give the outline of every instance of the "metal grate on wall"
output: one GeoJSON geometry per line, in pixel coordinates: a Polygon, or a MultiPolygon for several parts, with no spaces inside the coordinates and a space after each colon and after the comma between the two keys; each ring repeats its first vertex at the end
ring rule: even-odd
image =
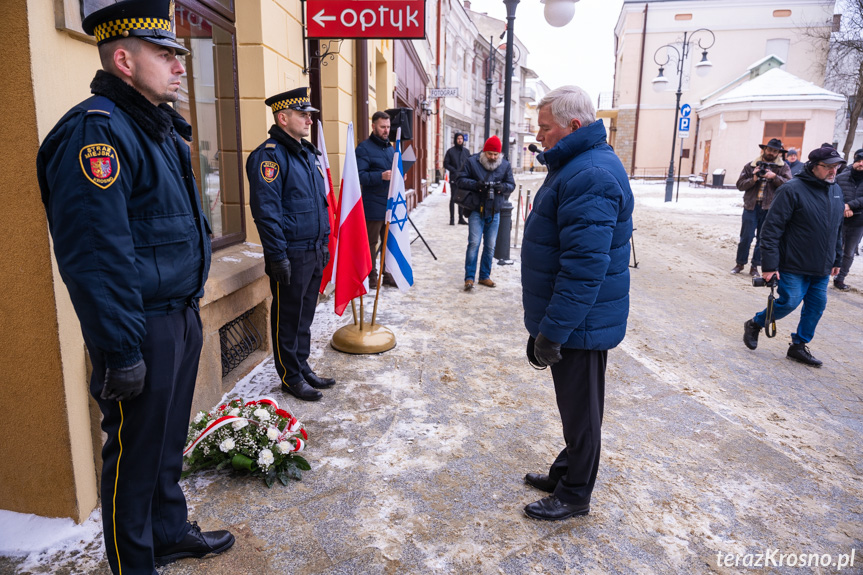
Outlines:
{"type": "Polygon", "coordinates": [[[250,319],[255,309],[251,309],[223,326],[219,330],[221,349],[222,372],[223,378],[239,365],[244,360],[261,347],[262,339],[260,334],[250,319]]]}

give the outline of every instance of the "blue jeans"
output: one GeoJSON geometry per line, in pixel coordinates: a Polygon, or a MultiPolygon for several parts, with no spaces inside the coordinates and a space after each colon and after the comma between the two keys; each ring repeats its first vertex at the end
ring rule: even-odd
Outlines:
{"type": "Polygon", "coordinates": [[[480,280],[490,278],[493,254],[495,247],[500,218],[500,213],[484,217],[477,211],[471,211],[469,218],[469,239],[466,253],[465,272],[465,280],[474,280],[476,275],[476,268],[480,242],[481,237],[483,242],[483,250],[480,268],[480,280]]]}
{"type": "Polygon", "coordinates": [[[756,241],[751,261],[753,266],[761,266],[760,241],[760,233],[768,211],[761,208],[757,203],[754,210],[743,210],[742,223],[736,259],[737,265],[744,265],[748,262],[749,250],[754,236],[756,241]]]}
{"type": "MultiPolygon", "coordinates": [[[[780,271],[780,278],[777,288],[779,296],[774,303],[774,317],[776,321],[788,315],[798,307],[802,300],[803,306],[796,333],[791,334],[792,342],[796,344],[809,342],[813,339],[815,329],[826,307],[827,299],[827,287],[831,276],[812,276],[780,271]]],[[[756,314],[753,319],[761,328],[765,326],[766,309],[756,314]]]]}

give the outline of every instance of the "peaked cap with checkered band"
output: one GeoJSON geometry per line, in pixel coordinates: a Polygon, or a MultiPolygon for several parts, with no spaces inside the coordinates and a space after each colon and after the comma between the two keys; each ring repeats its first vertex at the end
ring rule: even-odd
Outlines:
{"type": "Polygon", "coordinates": [[[100,44],[126,37],[134,37],[158,45],[173,48],[181,55],[188,54],[190,50],[176,41],[174,16],[175,4],[174,0],[123,0],[105,5],[105,0],[85,0],[85,12],[88,5],[98,8],[83,19],[82,25],[85,32],[96,37],[97,43],[100,44]]]}
{"type": "Polygon", "coordinates": [[[265,102],[266,105],[271,107],[273,112],[277,112],[281,110],[290,109],[305,112],[318,112],[319,110],[311,106],[310,99],[310,89],[307,87],[300,87],[268,98],[265,102]]]}

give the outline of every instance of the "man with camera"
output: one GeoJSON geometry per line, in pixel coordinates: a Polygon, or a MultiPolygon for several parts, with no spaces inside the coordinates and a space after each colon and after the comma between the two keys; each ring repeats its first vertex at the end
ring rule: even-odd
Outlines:
{"type": "Polygon", "coordinates": [[[855,252],[863,237],[863,149],[858,149],[854,154],[853,163],[850,170],[845,170],[836,177],[836,183],[841,187],[844,196],[845,206],[843,229],[843,256],[840,271],[834,280],[834,287],[842,291],[847,291],[851,289],[844,281],[854,260],[855,252]]]}
{"type": "Polygon", "coordinates": [[[489,287],[496,285],[490,277],[492,261],[500,219],[500,211],[505,201],[515,188],[515,184],[510,164],[501,154],[502,144],[499,138],[495,134],[484,143],[483,151],[468,158],[458,178],[459,189],[468,191],[461,203],[469,223],[469,237],[466,255],[464,289],[469,292],[474,286],[479,248],[481,238],[483,243],[483,252],[480,264],[479,284],[489,287]]]}
{"type": "Polygon", "coordinates": [[[745,322],[743,340],[748,349],[756,349],[760,330],[768,324],[786,316],[803,304],[796,333],[791,334],[792,342],[787,352],[787,358],[815,367],[821,366],[822,362],[811,355],[807,345],[812,339],[827,302],[827,287],[831,275],[837,275],[842,256],[841,243],[841,229],[845,211],[845,205],[841,189],[835,182],[837,169],[845,161],[834,148],[825,146],[811,151],[804,171],[780,188],[763,226],[761,241],[763,260],[763,281],[753,280],[754,285],[777,286],[779,296],[775,303],[745,322]]]}
{"type": "Polygon", "coordinates": [[[758,277],[758,268],[761,264],[761,230],[777,189],[792,178],[789,167],[779,155],[785,152],[779,139],[773,138],[766,144],[759,144],[762,151],[760,156],[744,166],[736,185],[739,190],[744,192],[744,209],[735,267],[731,270],[732,274],[742,273],[749,257],[749,250],[754,235],[756,242],[749,272],[752,277],[758,277]]]}

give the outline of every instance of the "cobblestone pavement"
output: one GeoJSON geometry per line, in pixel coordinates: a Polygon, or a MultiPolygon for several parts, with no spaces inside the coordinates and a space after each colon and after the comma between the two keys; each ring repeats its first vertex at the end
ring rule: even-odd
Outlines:
{"type": "MultiPolygon", "coordinates": [[[[163,569],[162,575],[235,574],[411,574],[440,573],[571,574],[834,573],[837,566],[800,566],[798,554],[818,554],[817,561],[836,563],[854,550],[856,562],[842,573],[863,573],[863,485],[861,479],[863,295],[830,289],[827,311],[809,348],[826,363],[819,371],[787,360],[784,356],[798,313],[780,322],[776,339],[763,339],[755,352],[741,342],[743,322],[765,303],[768,290],[750,287],[747,277],[731,276],[740,212],[728,192],[683,189],[679,204],[662,204],[662,185],[637,185],[635,244],[638,267],[632,270],[632,306],[627,339],[609,355],[602,461],[590,515],[553,524],[525,518],[521,507],[545,495],[522,483],[525,472],[544,471],[561,447],[561,431],[549,372],[532,370],[525,360],[518,249],[512,249],[516,265],[495,267],[491,275],[499,287],[462,291],[467,226],[448,226],[448,196],[432,195],[411,215],[439,259],[435,261],[419,240],[412,245],[416,285],[406,293],[386,288],[381,295],[379,321],[396,332],[398,347],[378,356],[346,356],[327,346],[332,331],[349,320],[333,315],[330,301],[321,305],[314,328],[313,363],[319,373],[339,380],[320,402],[307,404],[282,395],[272,363],[267,361],[234,391],[246,398],[270,394],[296,413],[311,434],[306,454],[313,467],[299,483],[267,489],[262,482],[213,472],[199,473],[185,482],[192,515],[205,529],[228,528],[237,535],[237,544],[221,557],[181,561],[163,569]],[[767,568],[743,567],[767,552],[767,568]]],[[[73,552],[0,561],[3,573],[107,573],[99,541],[88,541],[73,552]]],[[[518,178],[534,194],[541,177],[518,178]]],[[[858,268],[847,280],[853,285],[863,278],[858,268]]]]}

